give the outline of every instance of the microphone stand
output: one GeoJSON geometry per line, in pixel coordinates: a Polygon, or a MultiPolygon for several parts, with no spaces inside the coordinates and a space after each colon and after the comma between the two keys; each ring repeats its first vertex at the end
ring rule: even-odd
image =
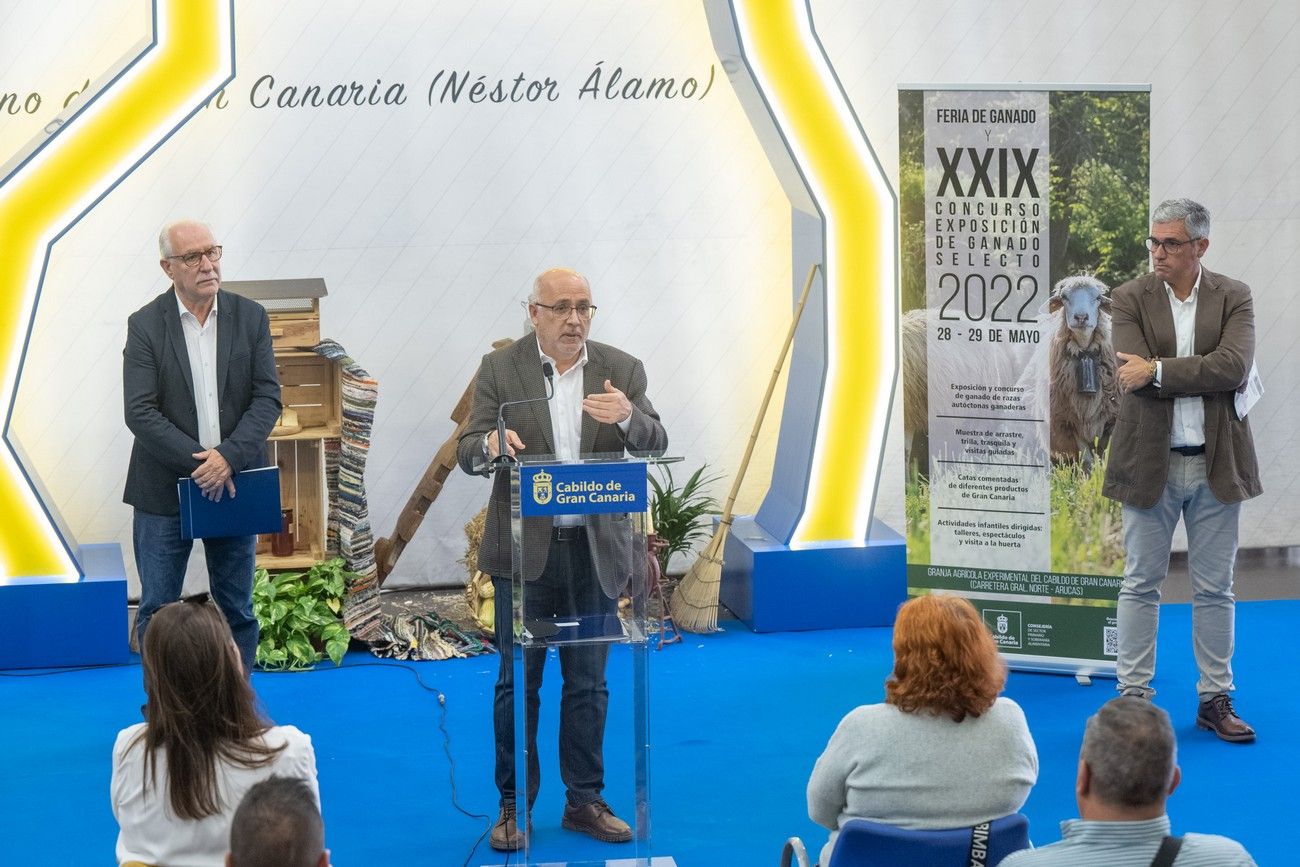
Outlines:
{"type": "Polygon", "coordinates": [[[487,467],[487,473],[493,473],[503,470],[507,470],[513,465],[519,463],[518,459],[509,453],[506,441],[506,431],[504,414],[507,407],[537,402],[548,402],[553,399],[555,394],[554,379],[554,368],[550,362],[543,362],[543,372],[548,392],[545,398],[535,398],[501,402],[499,407],[497,419],[498,447],[498,455],[490,461],[487,467]]]}

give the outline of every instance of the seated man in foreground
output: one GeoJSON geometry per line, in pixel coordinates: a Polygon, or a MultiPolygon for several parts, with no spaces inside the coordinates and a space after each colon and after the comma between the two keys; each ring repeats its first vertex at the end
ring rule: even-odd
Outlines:
{"type": "Polygon", "coordinates": [[[1081,818],[1062,822],[1062,840],[1046,847],[1014,853],[1002,861],[1002,866],[1104,864],[1108,867],[1146,867],[1156,865],[1235,867],[1256,864],[1241,844],[1222,836],[1195,834],[1171,838],[1165,800],[1177,788],[1182,775],[1176,763],[1176,739],[1167,713],[1147,700],[1132,696],[1112,699],[1088,720],[1081,750],[1076,786],[1076,796],[1081,818]]]}
{"type": "Polygon", "coordinates": [[[323,822],[310,786],[301,779],[273,776],[250,788],[235,813],[231,826],[230,841],[231,849],[225,860],[226,867],[328,867],[330,860],[329,850],[324,847],[323,822]]]}

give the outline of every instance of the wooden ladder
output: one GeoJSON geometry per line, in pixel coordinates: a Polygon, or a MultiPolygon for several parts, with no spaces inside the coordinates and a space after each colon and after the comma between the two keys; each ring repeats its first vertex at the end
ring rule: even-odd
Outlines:
{"type": "MultiPolygon", "coordinates": [[[[436,452],[429,465],[401,512],[392,535],[376,540],[374,549],[379,585],[383,584],[407,545],[414,536],[432,503],[437,499],[449,475],[457,466],[457,446],[469,419],[478,371],[470,382],[450,415],[456,426],[452,433],[436,452]]],[[[514,343],[512,338],[494,341],[491,347],[495,350],[514,343]]]]}

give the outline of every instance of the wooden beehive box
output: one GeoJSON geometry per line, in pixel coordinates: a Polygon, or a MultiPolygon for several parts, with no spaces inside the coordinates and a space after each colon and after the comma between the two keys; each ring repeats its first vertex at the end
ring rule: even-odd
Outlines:
{"type": "Polygon", "coordinates": [[[310,350],[320,342],[319,300],[328,293],[323,280],[317,278],[223,282],[223,288],[262,303],[268,314],[283,407],[295,413],[298,429],[269,437],[268,457],[280,468],[282,509],[292,513],[289,531],[293,538],[293,554],[286,556],[273,556],[269,536],[259,538],[256,563],[269,569],[304,569],[334,554],[327,548],[328,498],[326,487],[326,444],[339,439],[341,428],[341,395],[339,366],[310,350]]]}
{"type": "Polygon", "coordinates": [[[328,293],[323,279],[317,278],[232,281],[223,281],[222,288],[257,301],[262,304],[268,313],[273,344],[276,351],[295,349],[310,349],[320,342],[319,301],[328,293]]]}

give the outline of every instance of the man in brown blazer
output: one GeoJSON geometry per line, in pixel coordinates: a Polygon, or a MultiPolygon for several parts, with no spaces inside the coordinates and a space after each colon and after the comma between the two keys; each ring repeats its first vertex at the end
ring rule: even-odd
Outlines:
{"type": "MultiPolygon", "coordinates": [[[[482,358],[470,418],[458,445],[458,462],[466,472],[477,473],[500,453],[496,420],[503,402],[547,397],[544,362],[552,367],[554,398],[506,408],[506,451],[512,455],[573,460],[592,453],[663,452],[668,437],[646,393],[647,378],[641,361],[613,347],[586,339],[595,310],[588,281],[574,270],[554,267],[537,277],[527,306],[534,333],[482,358]]],[[[603,738],[608,698],[605,679],[608,644],[561,645],[559,652],[563,680],[559,741],[560,771],[567,793],[562,825],[608,843],[631,840],[631,829],[603,801],[603,738]]],[[[616,612],[618,591],[593,565],[593,555],[601,551],[601,538],[591,538],[596,528],[579,515],[525,519],[523,540],[524,614],[528,620],[616,612]]],[[[509,471],[495,473],[477,567],[493,577],[495,593],[495,635],[499,653],[499,673],[495,691],[496,783],[501,795],[499,818],[488,840],[494,849],[509,851],[523,847],[516,815],[516,780],[514,740],[512,570],[509,471]]],[[[547,650],[538,646],[525,651],[526,715],[529,761],[527,803],[530,812],[540,783],[536,742],[539,688],[547,650]]]]}
{"type": "Polygon", "coordinates": [[[1253,742],[1256,732],[1237,715],[1231,700],[1235,610],[1232,590],[1240,503],[1262,492],[1249,422],[1237,415],[1234,398],[1252,370],[1255,336],[1252,297],[1246,284],[1205,270],[1200,262],[1209,245],[1209,211],[1189,199],[1163,201],[1154,211],[1149,239],[1154,272],[1119,286],[1112,295],[1114,340],[1120,364],[1117,374],[1123,393],[1112,439],[1103,492],[1123,504],[1125,575],[1118,602],[1118,689],[1124,694],[1151,698],[1161,583],[1167,575],[1172,535],[1181,514],[1185,523],[1193,598],[1193,641],[1199,675],[1197,725],[1230,742],[1253,742]]]}

